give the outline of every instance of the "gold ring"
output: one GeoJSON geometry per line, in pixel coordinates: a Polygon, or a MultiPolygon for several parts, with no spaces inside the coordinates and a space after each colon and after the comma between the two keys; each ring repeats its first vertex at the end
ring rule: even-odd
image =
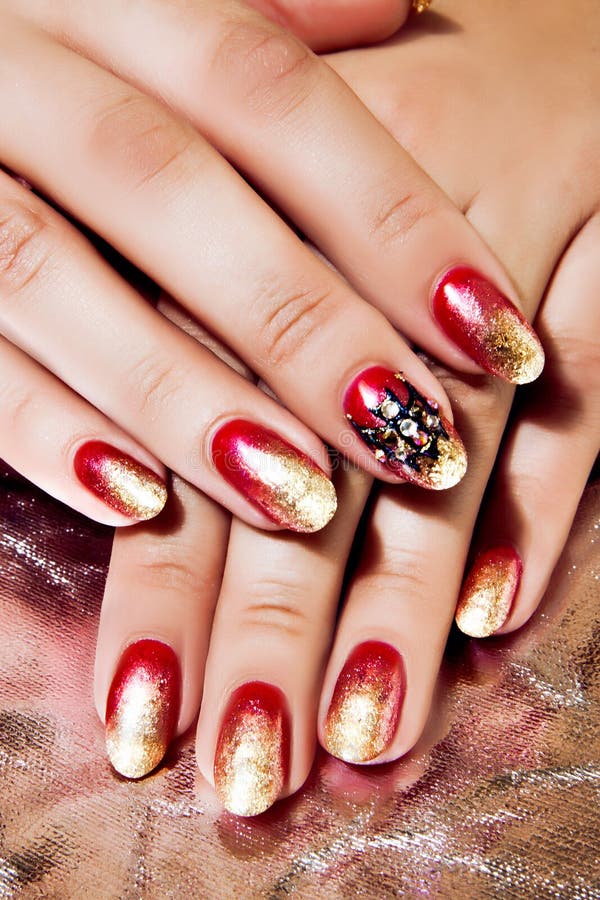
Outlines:
{"type": "Polygon", "coordinates": [[[418,14],[425,12],[431,4],[432,0],[412,0],[412,7],[414,11],[418,14]]]}

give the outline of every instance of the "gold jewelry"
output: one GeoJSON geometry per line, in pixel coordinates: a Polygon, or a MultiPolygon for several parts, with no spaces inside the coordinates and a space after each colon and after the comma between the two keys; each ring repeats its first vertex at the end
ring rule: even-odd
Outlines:
{"type": "Polygon", "coordinates": [[[431,4],[432,0],[412,0],[412,7],[417,14],[425,12],[431,4]]]}

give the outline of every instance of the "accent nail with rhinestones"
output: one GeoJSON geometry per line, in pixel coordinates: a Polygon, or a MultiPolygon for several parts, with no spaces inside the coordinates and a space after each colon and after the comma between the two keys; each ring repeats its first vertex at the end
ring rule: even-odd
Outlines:
{"type": "Polygon", "coordinates": [[[157,515],[163,508],[167,499],[167,489],[165,483],[152,471],[124,452],[102,441],[95,440],[86,442],[76,452],[73,462],[74,470],[80,482],[91,492],[114,510],[132,519],[147,520],[157,515]]]}
{"type": "Polygon", "coordinates": [[[516,384],[524,384],[535,380],[542,372],[544,365],[544,352],[538,337],[524,317],[508,298],[476,271],[466,267],[457,267],[446,274],[436,287],[433,302],[434,316],[449,338],[485,370],[516,384]]]}
{"type": "Polygon", "coordinates": [[[181,699],[181,674],[176,654],[171,647],[159,640],[143,639],[128,646],[122,655],[112,682],[107,699],[105,736],[108,756],[113,766],[120,774],[129,778],[140,778],[152,771],[162,760],[175,734],[181,699]]]}
{"type": "Polygon", "coordinates": [[[332,519],[337,507],[337,496],[332,482],[313,460],[272,431],[255,423],[240,419],[227,422],[215,434],[211,448],[214,465],[226,481],[238,490],[256,507],[270,519],[283,527],[299,532],[314,532],[323,528],[332,519]]]}
{"type": "Polygon", "coordinates": [[[325,748],[334,756],[347,762],[360,763],[371,761],[383,753],[391,743],[396,733],[405,691],[405,677],[403,660],[399,653],[389,644],[377,641],[368,641],[357,646],[349,656],[338,678],[327,715],[324,739],[325,748]]]}
{"type": "Polygon", "coordinates": [[[215,790],[220,801],[227,810],[239,816],[255,816],[265,811],[276,801],[280,794],[288,774],[290,746],[289,727],[285,701],[282,692],[273,686],[262,682],[251,682],[243,685],[232,694],[225,712],[216,748],[214,767],[215,790]]]}
{"type": "Polygon", "coordinates": [[[462,632],[470,636],[481,638],[491,636],[505,623],[513,606],[520,583],[522,572],[522,559],[511,545],[498,545],[482,552],[477,555],[462,588],[456,612],[456,624],[462,632]]]}
{"type": "Polygon", "coordinates": [[[346,392],[344,407],[348,420],[378,461],[392,474],[429,489],[446,489],[458,483],[466,472],[467,458],[464,446],[454,427],[440,412],[437,402],[426,398],[415,389],[401,373],[397,373],[380,366],[373,366],[356,377],[346,392]]]}

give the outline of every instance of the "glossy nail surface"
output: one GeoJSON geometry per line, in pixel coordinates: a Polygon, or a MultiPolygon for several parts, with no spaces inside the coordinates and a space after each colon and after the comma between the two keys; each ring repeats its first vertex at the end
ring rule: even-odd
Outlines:
{"type": "Polygon", "coordinates": [[[241,816],[255,816],[267,810],[279,797],[287,776],[289,764],[289,729],[283,694],[276,688],[262,682],[252,682],[241,686],[232,694],[223,719],[216,750],[214,768],[215,788],[220,801],[228,811],[241,816]]]}
{"type": "Polygon", "coordinates": [[[123,653],[111,685],[107,701],[105,734],[108,756],[114,768],[121,774],[130,778],[139,778],[149,773],[161,762],[175,733],[181,699],[181,676],[178,660],[172,648],[160,641],[145,639],[130,645],[123,653]]]}
{"type": "Polygon", "coordinates": [[[362,763],[375,759],[391,744],[397,730],[405,689],[404,665],[401,656],[391,645],[382,642],[370,641],[358,645],[349,656],[338,678],[327,715],[325,730],[325,749],[334,756],[347,762],[362,763]]]}
{"type": "Polygon", "coordinates": [[[245,420],[232,420],[221,427],[213,437],[212,452],[214,464],[225,480],[239,491],[268,518],[282,526],[298,532],[314,532],[323,528],[332,518],[338,506],[335,489],[331,481],[313,460],[272,431],[245,420]]]}
{"type": "Polygon", "coordinates": [[[80,482],[89,490],[114,510],[133,519],[147,520],[155,516],[163,509],[167,499],[167,489],[165,483],[151,470],[120,450],[104,442],[98,441],[89,441],[80,447],[74,457],[74,470],[80,482]]]}
{"type": "Polygon", "coordinates": [[[500,545],[478,554],[462,588],[455,617],[457,625],[462,632],[473,637],[487,637],[495,633],[504,623],[508,617],[518,590],[522,573],[522,561],[514,548],[508,545],[500,545]]]}
{"type": "Polygon", "coordinates": [[[494,287],[489,281],[472,269],[465,267],[458,267],[448,272],[436,287],[433,304],[434,316],[449,338],[485,370],[516,384],[524,384],[535,380],[542,372],[544,365],[544,353],[539,339],[529,324],[513,303],[494,287]]]}
{"type": "Polygon", "coordinates": [[[463,443],[451,423],[440,414],[437,403],[422,396],[401,374],[379,366],[374,366],[360,373],[349,386],[344,399],[344,410],[349,421],[372,453],[391,473],[420,486],[431,489],[446,489],[458,483],[466,472],[467,456],[463,443]]]}

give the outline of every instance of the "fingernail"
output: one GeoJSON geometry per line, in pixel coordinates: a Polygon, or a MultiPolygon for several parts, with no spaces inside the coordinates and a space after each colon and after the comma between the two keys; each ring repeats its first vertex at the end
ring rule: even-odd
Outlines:
{"type": "Polygon", "coordinates": [[[436,287],[433,303],[434,316],[449,338],[485,370],[516,384],[524,384],[535,380],[542,372],[544,365],[544,352],[538,337],[527,321],[510,300],[475,270],[465,267],[458,267],[448,272],[436,287]]]}
{"type": "Polygon", "coordinates": [[[212,444],[212,455],[215,466],[228,483],[238,490],[256,507],[271,520],[284,527],[299,532],[314,532],[323,528],[332,519],[337,507],[337,496],[332,482],[312,459],[270,430],[245,420],[232,420],[223,425],[215,434],[212,444]]]}
{"type": "Polygon", "coordinates": [[[181,698],[181,676],[178,660],[172,648],[160,641],[144,639],[130,645],[122,655],[109,691],[106,710],[106,745],[109,758],[116,771],[129,778],[139,778],[151,772],[162,760],[171,741],[175,735],[181,698]]]}
{"type": "Polygon", "coordinates": [[[449,421],[440,414],[437,403],[422,396],[401,374],[380,366],[374,366],[359,374],[347,390],[344,401],[344,410],[349,421],[375,457],[393,474],[422,487],[432,489],[450,488],[461,480],[467,469],[467,455],[460,437],[449,421]]]}
{"type": "Polygon", "coordinates": [[[358,645],[349,656],[338,678],[327,715],[325,730],[325,747],[330,754],[347,762],[358,763],[368,762],[381,754],[393,741],[398,726],[405,688],[405,677],[402,656],[390,645],[382,642],[370,641],[358,645]]]}
{"type": "Polygon", "coordinates": [[[502,545],[484,551],[477,556],[463,586],[459,600],[455,617],[457,625],[462,632],[473,637],[486,637],[495,633],[506,621],[513,605],[519,586],[522,573],[522,560],[512,546],[502,545]]]}
{"type": "Polygon", "coordinates": [[[147,520],[155,516],[163,509],[167,499],[167,488],[159,476],[130,456],[103,441],[89,441],[80,447],[74,457],[74,470],[81,483],[89,490],[114,510],[133,519],[147,520]]]}
{"type": "Polygon", "coordinates": [[[290,748],[289,729],[283,694],[276,687],[260,682],[252,682],[241,686],[232,694],[223,719],[215,756],[214,771],[215,787],[218,798],[227,810],[239,816],[255,816],[267,810],[279,797],[288,774],[290,748]]]}

